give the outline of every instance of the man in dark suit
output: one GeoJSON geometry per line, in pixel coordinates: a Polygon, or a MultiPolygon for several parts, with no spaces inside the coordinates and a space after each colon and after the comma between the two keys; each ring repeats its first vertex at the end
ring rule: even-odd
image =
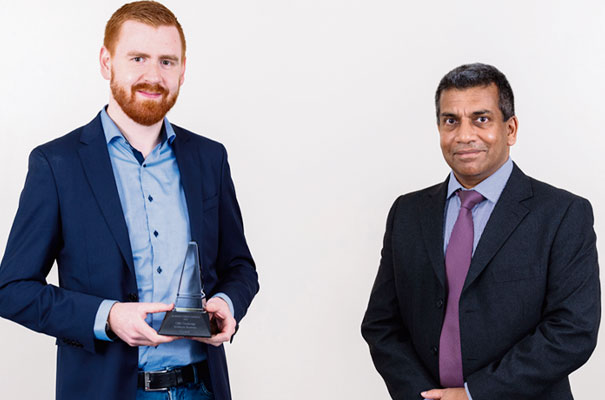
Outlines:
{"type": "Polygon", "coordinates": [[[0,315],[36,331],[57,337],[57,399],[131,399],[162,398],[231,399],[223,342],[230,340],[258,289],[257,273],[245,240],[241,216],[223,145],[171,124],[164,116],[175,103],[185,70],[185,39],[181,26],[171,11],[157,2],[143,1],[123,5],[108,21],[100,57],[102,76],[111,82],[110,102],[90,123],[31,151],[28,174],[0,270],[0,315]],[[185,252],[191,240],[199,244],[203,288],[209,299],[205,307],[217,329],[211,338],[197,339],[158,335],[157,331],[166,311],[173,309],[185,252]],[[46,277],[55,260],[58,266],[60,288],[46,283],[46,277]]]}
{"type": "Polygon", "coordinates": [[[568,375],[586,362],[595,347],[600,316],[600,288],[592,209],[587,200],[528,177],[510,159],[509,150],[516,140],[518,122],[514,112],[513,93],[505,76],[493,66],[471,63],[452,70],[440,82],[435,97],[441,148],[445,159],[452,171],[445,182],[398,198],[389,213],[380,264],[362,326],[362,333],[369,346],[374,363],[394,399],[468,399],[479,400],[572,399],[568,375]]]}

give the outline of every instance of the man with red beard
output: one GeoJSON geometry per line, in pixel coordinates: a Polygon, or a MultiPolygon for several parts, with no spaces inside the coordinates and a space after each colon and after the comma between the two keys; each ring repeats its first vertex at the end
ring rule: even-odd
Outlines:
{"type": "Polygon", "coordinates": [[[0,270],[0,315],[36,331],[57,337],[58,350],[56,395],[58,399],[231,399],[223,343],[231,339],[258,289],[257,273],[243,233],[243,226],[224,146],[171,124],[164,116],[175,103],[184,80],[186,43],[181,26],[171,11],[157,2],[141,1],[124,5],[108,20],[100,56],[101,75],[110,82],[110,102],[90,123],[31,151],[29,170],[0,270]],[[210,338],[185,338],[157,334],[165,313],[173,308],[186,248],[192,240],[199,245],[203,287],[209,299],[205,307],[217,329],[210,338]],[[55,260],[58,267],[60,287],[47,284],[46,277],[55,260]]]}

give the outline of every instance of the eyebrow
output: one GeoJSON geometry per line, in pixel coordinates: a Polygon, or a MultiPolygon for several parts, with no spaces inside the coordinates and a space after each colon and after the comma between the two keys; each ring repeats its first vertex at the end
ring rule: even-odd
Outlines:
{"type": "Polygon", "coordinates": [[[452,113],[442,112],[440,115],[440,117],[453,117],[457,118],[459,116],[456,114],[452,113]]]}
{"type": "MultiPolygon", "coordinates": [[[[128,52],[127,55],[129,57],[137,57],[150,58],[152,57],[148,54],[140,52],[132,51],[133,52],[128,52]]],[[[164,60],[170,60],[176,62],[180,62],[179,57],[172,55],[160,55],[159,58],[164,60]]]]}
{"type": "Polygon", "coordinates": [[[159,58],[161,59],[174,61],[175,62],[179,62],[179,57],[172,55],[161,55],[159,58]]]}
{"type": "MultiPolygon", "coordinates": [[[[475,116],[485,115],[489,115],[493,114],[492,111],[485,109],[481,110],[479,110],[472,112],[472,115],[475,116]]],[[[441,112],[440,117],[450,118],[448,117],[458,118],[458,115],[454,113],[446,112],[441,112]]]]}

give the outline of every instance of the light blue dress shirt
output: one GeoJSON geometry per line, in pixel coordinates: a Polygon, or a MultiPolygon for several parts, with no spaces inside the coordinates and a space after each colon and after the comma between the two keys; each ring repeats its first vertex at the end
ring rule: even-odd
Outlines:
{"type": "MultiPolygon", "coordinates": [[[[472,211],[474,230],[473,255],[485,227],[498,200],[512,172],[513,167],[513,163],[509,156],[505,163],[494,173],[472,189],[484,196],[485,200],[477,204],[472,211]]],[[[455,223],[459,213],[461,203],[459,196],[455,195],[457,190],[470,190],[463,187],[456,178],[452,170],[450,177],[447,192],[447,197],[445,209],[444,244],[444,253],[445,253],[455,223]]],[[[466,382],[465,387],[469,400],[473,400],[466,382]]]]}
{"type": "MultiPolygon", "coordinates": [[[[473,208],[472,212],[474,228],[473,255],[483,231],[500,196],[510,176],[513,166],[512,160],[509,158],[497,171],[471,189],[480,193],[486,200],[479,203],[473,208]]],[[[447,192],[447,197],[445,209],[444,246],[444,253],[446,251],[453,228],[458,216],[461,202],[459,196],[454,194],[459,190],[470,190],[463,187],[456,178],[452,170],[450,177],[447,192]]]]}
{"type": "MultiPolygon", "coordinates": [[[[128,143],[104,108],[101,112],[101,120],[107,143],[115,180],[129,235],[133,258],[140,302],[160,302],[169,304],[175,302],[182,267],[188,243],[191,239],[188,210],[175,155],[172,146],[175,136],[172,126],[165,117],[161,133],[161,141],[146,158],[128,143]]],[[[206,358],[203,343],[185,339],[163,344],[156,347],[139,346],[139,369],[150,371],[196,363],[206,358]]],[[[116,300],[103,300],[97,312],[94,329],[95,336],[102,340],[110,340],[105,333],[105,326],[109,312],[116,300]]],[[[159,329],[165,313],[155,313],[147,316],[146,321],[155,331],[159,329]]],[[[225,293],[214,295],[226,300],[233,314],[233,304],[225,293]]]]}

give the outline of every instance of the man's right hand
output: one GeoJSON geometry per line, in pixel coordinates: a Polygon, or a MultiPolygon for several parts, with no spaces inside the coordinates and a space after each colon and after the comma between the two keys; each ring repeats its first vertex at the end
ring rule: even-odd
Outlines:
{"type": "Polygon", "coordinates": [[[463,387],[458,387],[456,388],[434,389],[420,393],[426,400],[468,400],[466,389],[463,387]]]}
{"type": "Polygon", "coordinates": [[[160,335],[151,327],[145,321],[146,315],[152,313],[167,312],[173,309],[173,304],[155,303],[118,303],[113,304],[108,317],[109,328],[121,339],[130,346],[156,346],[163,343],[173,342],[181,337],[166,336],[160,335]]]}

